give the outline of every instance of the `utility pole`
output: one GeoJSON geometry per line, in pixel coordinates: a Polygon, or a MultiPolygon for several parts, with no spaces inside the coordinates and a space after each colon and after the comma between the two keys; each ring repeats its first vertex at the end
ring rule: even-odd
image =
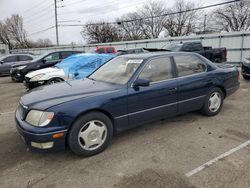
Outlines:
{"type": "Polygon", "coordinates": [[[57,4],[57,0],[54,0],[55,12],[55,22],[56,36],[56,42],[57,46],[59,46],[59,42],[58,31],[58,25],[57,12],[57,7],[58,9],[57,4]]]}
{"type": "Polygon", "coordinates": [[[206,23],[207,15],[205,13],[204,18],[204,31],[203,31],[205,35],[206,31],[206,23]]]}

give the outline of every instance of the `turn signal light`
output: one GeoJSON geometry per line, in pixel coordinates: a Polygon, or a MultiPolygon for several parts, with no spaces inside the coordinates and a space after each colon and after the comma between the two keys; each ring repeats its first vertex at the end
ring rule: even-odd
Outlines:
{"type": "Polygon", "coordinates": [[[64,136],[64,133],[55,133],[57,134],[53,134],[52,137],[52,138],[57,139],[55,138],[60,138],[64,136]]]}

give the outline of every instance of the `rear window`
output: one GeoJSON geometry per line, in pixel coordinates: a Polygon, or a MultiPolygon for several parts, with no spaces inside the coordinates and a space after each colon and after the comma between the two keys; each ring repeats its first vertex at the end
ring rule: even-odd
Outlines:
{"type": "Polygon", "coordinates": [[[174,56],[174,58],[178,71],[178,76],[180,77],[184,76],[193,75],[199,73],[205,72],[206,70],[206,65],[197,57],[193,55],[177,55],[179,56],[174,56]]]}

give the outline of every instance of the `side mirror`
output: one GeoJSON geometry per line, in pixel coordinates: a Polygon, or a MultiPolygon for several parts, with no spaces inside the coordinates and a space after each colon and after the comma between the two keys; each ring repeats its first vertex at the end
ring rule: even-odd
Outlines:
{"type": "Polygon", "coordinates": [[[139,86],[143,87],[146,87],[150,85],[150,80],[148,79],[142,79],[138,78],[138,79],[134,81],[133,86],[134,87],[141,87],[139,86]]]}
{"type": "Polygon", "coordinates": [[[45,59],[43,59],[42,62],[43,63],[45,64],[47,60],[45,59]]]}
{"type": "Polygon", "coordinates": [[[3,64],[5,62],[2,60],[1,59],[0,64],[3,64]]]}

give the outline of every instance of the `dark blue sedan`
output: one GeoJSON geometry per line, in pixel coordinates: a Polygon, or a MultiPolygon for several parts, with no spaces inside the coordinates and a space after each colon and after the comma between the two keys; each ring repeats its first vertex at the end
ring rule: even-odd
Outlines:
{"type": "Polygon", "coordinates": [[[96,154],[104,150],[109,144],[114,134],[148,122],[192,111],[200,110],[204,114],[208,116],[214,116],[221,110],[224,99],[236,91],[239,87],[239,73],[237,69],[233,67],[219,67],[203,57],[197,54],[189,53],[144,53],[146,54],[126,55],[117,57],[108,62],[87,78],[86,79],[60,83],[49,86],[40,87],[25,95],[20,100],[20,104],[16,112],[16,117],[17,129],[20,134],[22,139],[28,147],[37,150],[58,150],[68,146],[74,153],[84,156],[88,156],[96,154]]]}

